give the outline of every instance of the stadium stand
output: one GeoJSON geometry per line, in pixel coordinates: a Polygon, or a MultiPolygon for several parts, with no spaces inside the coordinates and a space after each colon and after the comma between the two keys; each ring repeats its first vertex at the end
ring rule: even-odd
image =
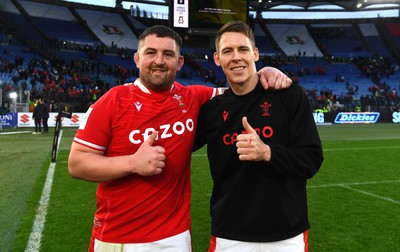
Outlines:
{"type": "Polygon", "coordinates": [[[281,51],[277,49],[279,47],[275,44],[273,44],[274,40],[272,39],[270,34],[268,30],[266,28],[264,24],[260,23],[255,23],[254,26],[253,30],[255,38],[255,41],[259,49],[261,55],[265,55],[278,56],[280,55],[281,51]]]}
{"type": "MultiPolygon", "coordinates": [[[[1,50],[0,55],[0,84],[3,91],[3,110],[9,103],[7,95],[11,90],[22,93],[20,102],[27,102],[31,99],[46,98],[53,101],[54,105],[59,102],[73,102],[81,113],[86,111],[87,107],[113,86],[132,81],[137,77],[137,70],[132,60],[132,56],[137,48],[137,37],[147,27],[156,23],[169,25],[167,21],[155,20],[149,15],[131,16],[132,10],[126,10],[87,5],[47,1],[4,0],[1,4],[0,27],[1,50]]],[[[306,89],[313,104],[313,109],[332,108],[334,104],[341,104],[346,111],[353,111],[361,103],[363,111],[375,106],[386,106],[392,110],[399,110],[398,91],[400,87],[399,59],[400,37],[400,20],[391,18],[374,20],[323,21],[289,23],[284,20],[267,23],[261,19],[255,19],[251,21],[261,58],[256,67],[274,66],[285,72],[306,89]]],[[[211,86],[227,86],[222,70],[213,63],[213,37],[189,35],[179,31],[184,39],[184,47],[182,51],[186,63],[178,75],[178,81],[185,85],[200,84],[211,86]]]]}
{"type": "Polygon", "coordinates": [[[28,17],[20,11],[25,9],[20,5],[15,5],[9,0],[5,0],[2,6],[2,13],[1,17],[3,17],[1,21],[10,29],[13,36],[19,37],[21,41],[26,41],[24,42],[29,43],[32,45],[37,44],[35,45],[47,46],[47,42],[45,37],[39,33],[37,29],[28,17]]]}
{"type": "Polygon", "coordinates": [[[313,57],[322,57],[323,55],[315,43],[308,31],[305,25],[281,24],[268,24],[267,27],[274,39],[285,54],[285,55],[290,56],[296,55],[300,56],[313,57]]]}
{"type": "Polygon", "coordinates": [[[96,35],[106,46],[113,47],[115,46],[123,48],[136,49],[137,47],[137,37],[129,27],[128,25],[118,13],[111,13],[100,11],[87,10],[81,9],[76,10],[82,18],[87,23],[90,28],[96,35]]]}
{"type": "Polygon", "coordinates": [[[324,50],[324,53],[332,56],[339,57],[370,57],[371,53],[367,51],[352,24],[312,24],[311,26],[312,32],[324,50]]]}
{"type": "Polygon", "coordinates": [[[362,33],[364,39],[367,44],[369,49],[370,49],[372,55],[378,55],[387,58],[392,58],[391,54],[392,55],[386,47],[384,41],[376,28],[375,24],[371,23],[360,23],[362,24],[358,24],[359,28],[362,33]]]}

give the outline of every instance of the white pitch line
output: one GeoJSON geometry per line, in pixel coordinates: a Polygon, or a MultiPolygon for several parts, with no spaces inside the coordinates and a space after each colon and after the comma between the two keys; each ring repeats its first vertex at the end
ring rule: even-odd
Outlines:
{"type": "Polygon", "coordinates": [[[391,202],[396,204],[400,204],[400,201],[397,201],[391,198],[385,197],[375,194],[362,190],[353,188],[348,186],[344,186],[344,184],[342,187],[347,189],[361,193],[372,197],[380,199],[391,202]]]}
{"type": "Polygon", "coordinates": [[[400,183],[400,180],[388,180],[384,181],[378,181],[362,182],[348,183],[328,184],[316,186],[307,186],[307,188],[321,188],[336,187],[340,187],[351,190],[357,192],[376,198],[391,202],[396,204],[400,204],[400,201],[395,200],[391,198],[385,197],[372,193],[362,190],[354,188],[351,186],[364,185],[377,184],[396,183],[400,183]]]}
{"type": "Polygon", "coordinates": [[[330,148],[324,149],[323,148],[324,153],[326,151],[340,151],[357,150],[365,150],[382,149],[395,149],[400,148],[400,146],[378,146],[376,147],[366,147],[348,148],[336,148],[328,149],[330,148]]]}
{"type": "Polygon", "coordinates": [[[206,154],[192,154],[192,157],[205,157],[208,155],[206,154]]]}
{"type": "Polygon", "coordinates": [[[377,184],[396,183],[400,183],[400,180],[383,180],[381,181],[371,181],[361,182],[345,183],[341,183],[327,184],[321,185],[307,186],[307,188],[317,188],[336,187],[349,186],[364,185],[377,184]]]}
{"type": "Polygon", "coordinates": [[[14,132],[1,132],[0,135],[7,135],[18,134],[27,133],[31,133],[31,131],[18,131],[14,132]]]}
{"type": "MultiPolygon", "coordinates": [[[[25,252],[40,252],[41,239],[45,221],[47,213],[48,203],[49,203],[52,185],[56,163],[51,161],[48,171],[45,184],[42,193],[39,203],[39,206],[36,212],[35,220],[30,234],[28,243],[25,252]]],[[[62,131],[61,129],[57,145],[57,153],[58,151],[58,147],[60,143],[62,135],[62,131]]]]}

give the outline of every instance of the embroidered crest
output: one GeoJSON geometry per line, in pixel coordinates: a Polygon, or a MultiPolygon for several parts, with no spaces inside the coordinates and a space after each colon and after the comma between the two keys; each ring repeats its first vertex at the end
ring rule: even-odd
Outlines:
{"type": "Polygon", "coordinates": [[[175,103],[181,108],[182,108],[182,112],[185,113],[187,112],[186,108],[186,104],[183,99],[181,95],[175,94],[173,95],[173,99],[175,99],[175,103]]]}
{"type": "Polygon", "coordinates": [[[269,102],[265,102],[259,106],[261,107],[263,111],[262,116],[271,116],[271,113],[270,115],[269,110],[272,105],[272,104],[267,103],[269,102]]]}
{"type": "Polygon", "coordinates": [[[178,106],[182,107],[186,106],[184,102],[182,100],[182,96],[178,95],[179,94],[174,94],[173,97],[177,102],[178,106]]]}

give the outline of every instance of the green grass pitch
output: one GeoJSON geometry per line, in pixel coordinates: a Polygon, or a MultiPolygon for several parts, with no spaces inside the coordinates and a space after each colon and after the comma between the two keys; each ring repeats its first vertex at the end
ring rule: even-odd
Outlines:
{"type": "MultiPolygon", "coordinates": [[[[318,126],[323,145],[325,160],[319,173],[308,182],[308,197],[311,228],[309,232],[309,250],[314,252],[361,251],[400,251],[400,124],[368,124],[366,125],[344,125],[318,126]]],[[[16,131],[32,131],[32,129],[20,128],[0,130],[0,251],[24,251],[30,235],[50,164],[53,133],[38,135],[28,133],[12,134],[1,134],[16,131]]],[[[41,252],[64,251],[68,252],[87,251],[95,206],[95,192],[96,184],[77,180],[70,177],[67,170],[67,162],[69,150],[76,128],[64,128],[62,134],[46,217],[41,240],[41,252]]],[[[210,234],[210,219],[208,209],[212,183],[209,171],[204,148],[192,154],[192,214],[193,224],[192,231],[194,252],[207,251],[210,234]]]]}

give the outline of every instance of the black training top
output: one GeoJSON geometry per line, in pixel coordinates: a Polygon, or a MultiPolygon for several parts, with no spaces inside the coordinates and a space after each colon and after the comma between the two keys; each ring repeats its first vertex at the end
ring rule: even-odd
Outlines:
{"type": "Polygon", "coordinates": [[[216,97],[204,105],[200,114],[195,147],[196,150],[207,143],[211,173],[214,184],[211,200],[210,211],[212,219],[212,234],[218,237],[236,240],[254,242],[271,242],[291,238],[303,232],[309,228],[307,208],[306,183],[319,169],[323,161],[322,147],[306,93],[299,85],[293,84],[290,88],[282,90],[264,90],[259,82],[253,91],[243,96],[236,96],[230,88],[222,95],[216,97]],[[247,116],[249,124],[256,130],[262,141],[271,147],[271,159],[269,163],[262,161],[257,162],[239,161],[236,145],[236,137],[244,131],[242,120],[242,116],[247,116]]]}

